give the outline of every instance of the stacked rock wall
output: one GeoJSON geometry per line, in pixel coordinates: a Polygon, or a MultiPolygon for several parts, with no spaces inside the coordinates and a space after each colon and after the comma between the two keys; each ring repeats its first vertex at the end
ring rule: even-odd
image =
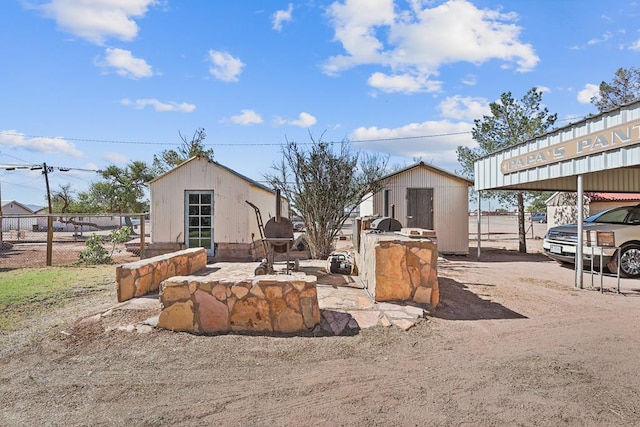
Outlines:
{"type": "Polygon", "coordinates": [[[162,281],[170,277],[188,275],[195,273],[205,268],[207,264],[206,250],[202,248],[192,248],[153,257],[134,262],[121,265],[116,268],[117,295],[119,303],[135,297],[139,297],[158,290],[162,281]]]}
{"type": "Polygon", "coordinates": [[[415,238],[392,233],[373,233],[363,232],[361,236],[360,251],[357,256],[357,262],[359,274],[376,301],[411,301],[422,304],[428,304],[435,308],[439,302],[439,288],[437,278],[437,260],[438,256],[437,245],[434,241],[424,238],[415,238]]]}
{"type": "Polygon", "coordinates": [[[310,330],[321,321],[316,288],[316,276],[297,275],[271,275],[243,278],[215,278],[211,276],[191,277],[173,277],[164,281],[161,287],[161,299],[162,307],[157,326],[171,330],[207,334],[235,331],[240,332],[293,333],[310,330]]]}

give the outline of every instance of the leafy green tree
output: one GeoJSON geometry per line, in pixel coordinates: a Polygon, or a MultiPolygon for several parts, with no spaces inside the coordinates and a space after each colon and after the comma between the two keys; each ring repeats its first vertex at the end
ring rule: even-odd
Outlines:
{"type": "MultiPolygon", "coordinates": [[[[549,114],[548,109],[541,107],[542,93],[534,87],[530,90],[519,101],[513,98],[511,92],[506,92],[502,94],[499,101],[490,104],[491,115],[475,120],[472,132],[472,137],[479,145],[474,148],[459,146],[457,150],[458,160],[462,167],[461,173],[466,176],[472,178],[474,173],[474,162],[479,158],[494,152],[523,142],[545,133],[553,126],[557,118],[557,114],[549,114]]],[[[486,192],[488,197],[495,197],[504,205],[517,206],[519,237],[519,252],[526,253],[526,246],[525,223],[524,217],[525,211],[524,200],[531,195],[520,191],[492,191],[486,192]]]]}
{"type": "Polygon", "coordinates": [[[536,191],[532,196],[529,202],[529,206],[527,209],[528,212],[545,212],[547,209],[547,205],[545,202],[553,195],[553,191],[536,191]]]}
{"type": "Polygon", "coordinates": [[[545,212],[547,207],[545,202],[553,195],[553,192],[547,191],[542,191],[540,192],[536,192],[531,199],[527,211],[530,212],[545,212]]]}
{"type": "Polygon", "coordinates": [[[151,181],[155,176],[147,164],[141,161],[133,161],[123,168],[113,165],[108,166],[105,170],[101,171],[103,180],[92,184],[89,190],[90,197],[97,205],[102,207],[104,212],[114,213],[133,212],[143,212],[149,209],[149,201],[145,199],[147,182],[151,181]]]}
{"type": "Polygon", "coordinates": [[[312,145],[307,151],[294,142],[288,142],[282,149],[282,161],[271,166],[275,173],[265,175],[265,179],[275,188],[279,188],[289,202],[291,211],[303,219],[306,229],[306,235],[312,257],[318,259],[326,259],[334,248],[334,240],[345,222],[364,196],[379,189],[378,181],[385,173],[387,160],[374,155],[353,153],[348,142],[330,143],[312,138],[312,145]]]}
{"type": "Polygon", "coordinates": [[[640,69],[633,67],[629,69],[620,68],[616,71],[613,79],[611,83],[602,81],[599,86],[599,94],[591,98],[591,103],[597,107],[599,112],[607,111],[620,106],[634,101],[640,98],[640,69]]]}
{"type": "Polygon", "coordinates": [[[206,136],[204,128],[199,128],[194,133],[190,141],[188,140],[179,132],[182,142],[177,149],[164,150],[158,155],[153,155],[153,162],[152,166],[155,174],[159,175],[179,165],[185,161],[195,156],[201,156],[213,161],[214,150],[212,148],[206,149],[204,143],[206,136]]]}

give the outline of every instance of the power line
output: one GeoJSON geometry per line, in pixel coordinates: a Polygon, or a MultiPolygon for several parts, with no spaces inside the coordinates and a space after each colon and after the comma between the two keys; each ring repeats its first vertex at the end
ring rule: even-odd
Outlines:
{"type": "MultiPolygon", "coordinates": [[[[26,138],[40,138],[78,142],[87,142],[111,144],[145,145],[170,146],[175,146],[177,142],[145,141],[109,140],[90,138],[79,138],[54,136],[34,135],[29,135],[0,131],[0,135],[15,136],[26,138]]],[[[425,135],[393,137],[385,138],[359,139],[350,140],[350,142],[372,142],[395,141],[446,137],[463,135],[472,133],[470,131],[465,131],[461,132],[451,132],[425,135]]],[[[260,146],[281,146],[287,143],[267,143],[217,143],[203,144],[206,146],[235,146],[239,147],[260,146]]],[[[578,116],[561,119],[557,119],[557,121],[572,121],[581,120],[588,116],[578,116]]],[[[300,145],[313,145],[315,142],[304,142],[296,144],[300,145]]],[[[4,153],[3,154],[21,161],[24,161],[4,153]]],[[[329,144],[336,144],[341,142],[329,142],[329,144]]]]}
{"type": "MultiPolygon", "coordinates": [[[[28,138],[40,138],[53,139],[77,142],[89,142],[113,144],[146,145],[171,145],[175,146],[176,142],[142,141],[104,140],[99,139],[56,137],[37,135],[29,135],[5,132],[0,132],[0,135],[13,136],[18,136],[28,138]]],[[[426,135],[368,139],[351,140],[351,142],[378,142],[383,141],[406,140],[453,136],[472,133],[469,130],[464,132],[455,132],[426,135]]],[[[213,143],[204,145],[213,146],[280,146],[287,143],[213,143]]],[[[296,143],[299,145],[311,145],[315,143],[309,142],[307,143],[296,143]]],[[[341,143],[339,142],[330,142],[333,143],[341,143]]]]}

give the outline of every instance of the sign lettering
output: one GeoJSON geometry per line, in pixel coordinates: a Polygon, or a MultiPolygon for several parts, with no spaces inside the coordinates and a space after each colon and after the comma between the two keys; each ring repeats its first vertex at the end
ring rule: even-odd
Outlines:
{"type": "Polygon", "coordinates": [[[501,164],[501,170],[503,174],[507,174],[555,163],[583,156],[595,154],[628,146],[640,144],[640,119],[631,122],[560,143],[503,160],[501,164]]]}

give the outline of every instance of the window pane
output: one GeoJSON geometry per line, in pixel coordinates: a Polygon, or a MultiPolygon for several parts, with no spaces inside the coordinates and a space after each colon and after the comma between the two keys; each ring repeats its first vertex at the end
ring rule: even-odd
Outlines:
{"type": "Polygon", "coordinates": [[[191,205],[200,203],[199,202],[199,195],[197,194],[189,194],[189,204],[191,205]]]}
{"type": "Polygon", "coordinates": [[[199,214],[199,210],[198,206],[189,206],[189,214],[190,216],[194,216],[199,214]]]}
{"type": "Polygon", "coordinates": [[[200,210],[201,215],[211,215],[211,206],[201,206],[201,212],[200,210]]]}
{"type": "Polygon", "coordinates": [[[211,194],[202,194],[201,197],[201,204],[206,205],[210,205],[211,203],[211,194]]]}
{"type": "Polygon", "coordinates": [[[200,225],[199,222],[199,217],[190,217],[189,220],[189,226],[192,227],[196,227],[200,225]]]}
{"type": "Polygon", "coordinates": [[[201,217],[200,225],[203,227],[210,227],[211,225],[211,217],[209,216],[205,217],[201,217]]]}

